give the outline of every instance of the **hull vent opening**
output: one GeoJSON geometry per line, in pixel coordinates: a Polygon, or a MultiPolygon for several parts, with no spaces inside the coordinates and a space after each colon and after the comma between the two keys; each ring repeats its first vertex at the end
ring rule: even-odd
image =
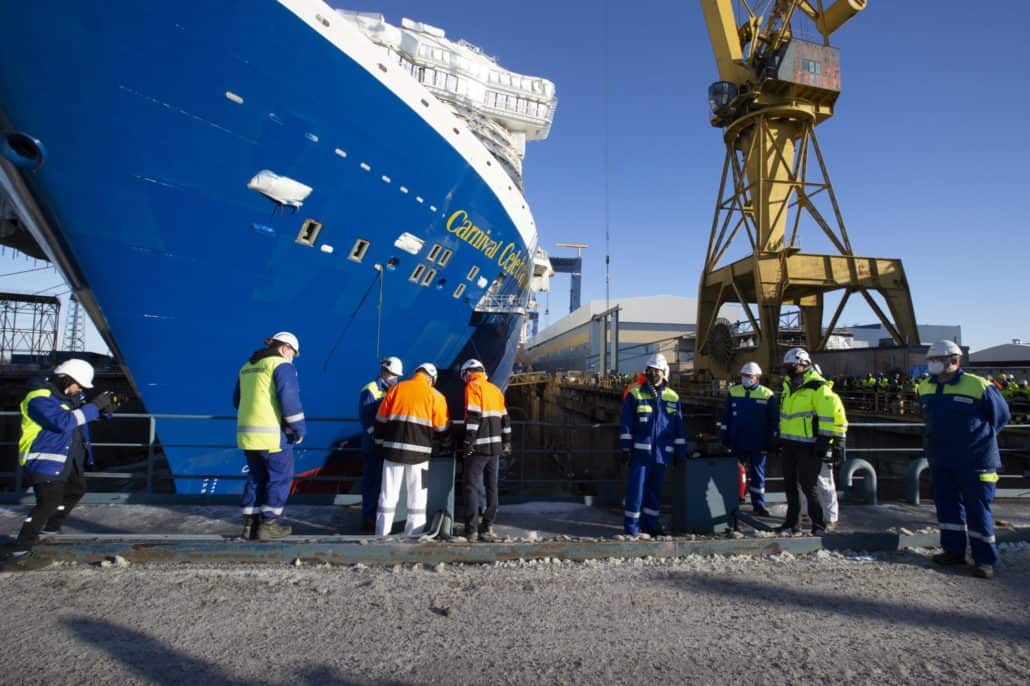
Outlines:
{"type": "Polygon", "coordinates": [[[313,247],[323,226],[321,223],[312,219],[306,219],[296,237],[296,242],[302,245],[313,247]]]}
{"type": "Polygon", "coordinates": [[[358,237],[348,256],[349,260],[359,263],[362,261],[370,246],[370,241],[358,237]]]}

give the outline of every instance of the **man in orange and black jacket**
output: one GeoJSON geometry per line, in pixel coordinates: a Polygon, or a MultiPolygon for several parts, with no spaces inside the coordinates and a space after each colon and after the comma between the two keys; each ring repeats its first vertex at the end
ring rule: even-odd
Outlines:
{"type": "Polygon", "coordinates": [[[465,534],[470,543],[480,540],[491,542],[497,540],[491,528],[496,515],[498,500],[498,480],[499,456],[511,454],[511,428],[503,392],[495,385],[488,381],[484,366],[479,360],[469,359],[462,365],[461,374],[465,383],[465,435],[462,452],[464,458],[463,473],[463,483],[465,510],[465,534]],[[484,481],[487,504],[479,522],[479,485],[484,481]]]}

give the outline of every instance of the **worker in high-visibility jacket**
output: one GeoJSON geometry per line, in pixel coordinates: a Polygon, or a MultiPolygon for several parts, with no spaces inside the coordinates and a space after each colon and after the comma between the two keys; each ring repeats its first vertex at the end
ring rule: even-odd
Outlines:
{"type": "Polygon", "coordinates": [[[429,461],[436,445],[442,450],[449,449],[449,418],[445,396],[434,388],[438,375],[437,367],[430,363],[422,363],[416,369],[413,378],[401,382],[388,390],[377,411],[375,437],[377,449],[384,461],[382,483],[376,518],[376,536],[386,536],[391,532],[402,481],[405,485],[407,493],[407,516],[405,526],[405,536],[416,539],[425,529],[428,494],[429,461]]]}
{"type": "Polygon", "coordinates": [[[72,358],[57,366],[49,378],[31,381],[29,391],[21,403],[21,434],[19,440],[19,462],[24,471],[25,480],[34,490],[36,502],[22,526],[2,571],[18,571],[43,568],[53,561],[32,551],[41,534],[52,535],[60,533],[63,523],[86,491],[84,469],[92,464],[92,449],[89,438],[88,423],[102,417],[108,417],[116,407],[116,397],[109,391],[100,392],[91,402],[86,402],[83,390],[93,389],[94,369],[87,361],[72,358]]]}
{"type": "Polygon", "coordinates": [[[391,356],[380,361],[380,375],[361,389],[358,404],[359,420],[362,431],[361,443],[362,455],[362,484],[361,488],[362,502],[362,530],[368,534],[374,531],[379,494],[381,489],[383,460],[375,448],[374,433],[378,408],[388,389],[396,385],[403,373],[403,365],[399,358],[391,356]]]}
{"type": "Polygon", "coordinates": [[[826,530],[824,515],[817,491],[817,481],[824,462],[832,460],[834,446],[843,442],[846,436],[847,422],[843,404],[828,382],[812,368],[812,361],[807,351],[801,348],[791,348],[785,354],[783,364],[784,378],[780,400],[779,451],[783,467],[784,485],[788,506],[785,520],[776,530],[781,533],[786,532],[797,533],[800,512],[798,484],[807,501],[813,535],[822,535],[826,530]]]}
{"type": "Polygon", "coordinates": [[[474,358],[466,361],[461,368],[462,378],[465,382],[465,404],[464,435],[462,451],[463,463],[463,489],[465,509],[465,535],[469,542],[483,541],[494,542],[496,537],[492,529],[498,506],[498,476],[500,455],[511,455],[511,427],[503,392],[488,380],[483,363],[474,358]],[[479,494],[481,484],[485,493],[486,504],[480,521],[479,494]]]}
{"type": "Polygon", "coordinates": [[[653,535],[665,534],[665,530],[659,520],[664,473],[667,465],[686,456],[686,444],[683,419],[678,395],[667,386],[669,367],[664,355],[658,353],[649,358],[645,372],[647,379],[644,384],[633,388],[623,401],[621,413],[620,445],[624,461],[629,464],[624,509],[624,533],[635,536],[641,532],[653,535]]]}
{"type": "Polygon", "coordinates": [[[291,527],[282,520],[294,474],[294,447],[303,441],[306,431],[305,417],[300,398],[297,372],[292,362],[299,354],[299,341],[293,333],[282,331],[265,340],[266,346],[254,352],[240,370],[234,393],[234,405],[237,409],[237,446],[245,452],[248,469],[242,500],[243,528],[241,536],[245,541],[254,538],[265,541],[283,538],[291,534],[291,527]]]}
{"type": "Polygon", "coordinates": [[[995,494],[1001,463],[996,434],[1010,421],[1010,409],[995,386],[985,379],[961,370],[961,349],[953,341],[943,340],[932,344],[927,352],[929,377],[921,382],[918,389],[925,425],[925,451],[931,470],[942,552],[932,557],[935,562],[942,565],[965,564],[967,540],[971,549],[975,576],[992,579],[998,557],[990,505],[995,494]]]}
{"type": "Polygon", "coordinates": [[[771,389],[760,384],[762,370],[756,362],[748,362],[740,369],[741,383],[732,386],[725,402],[719,427],[722,442],[740,460],[748,465],[748,488],[754,514],[761,516],[771,516],[765,505],[765,471],[767,454],[774,444],[778,428],[779,418],[778,403],[771,389]]]}
{"type": "MultiPolygon", "coordinates": [[[[827,531],[835,529],[839,519],[839,502],[835,482],[835,470],[838,466],[837,461],[837,455],[843,455],[843,441],[834,446],[830,456],[824,457],[816,483],[816,491],[823,510],[823,516],[827,531]]],[[[802,517],[809,516],[807,502],[799,484],[798,489],[800,513],[802,517]]],[[[822,371],[817,363],[812,367],[818,375],[822,376],[822,371]]],[[[827,380],[826,384],[831,389],[835,389],[833,380],[827,380]]]]}

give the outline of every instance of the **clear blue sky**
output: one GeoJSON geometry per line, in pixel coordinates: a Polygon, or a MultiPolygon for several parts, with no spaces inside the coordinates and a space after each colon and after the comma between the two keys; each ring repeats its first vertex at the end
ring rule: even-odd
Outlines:
{"type": "MultiPolygon", "coordinates": [[[[833,44],[841,49],[843,90],[834,117],[817,130],[856,253],[903,259],[920,323],[962,325],[964,342],[974,350],[1020,338],[1030,339],[1030,193],[1025,166],[1030,160],[1030,129],[1024,121],[1030,105],[1030,57],[1025,48],[1025,22],[1014,20],[1015,1],[975,4],[956,0],[869,0],[868,9],[834,35],[833,44]]],[[[665,294],[695,297],[724,154],[720,131],[709,126],[706,89],[717,75],[698,1],[646,0],[624,2],[439,0],[352,0],[334,5],[383,13],[395,25],[405,16],[443,27],[451,39],[464,38],[497,57],[505,68],[554,80],[560,100],[550,139],[529,145],[525,167],[527,192],[545,248],[559,241],[589,242],[583,273],[584,300],[604,298],[605,180],[609,185],[612,297],[665,294]],[[607,170],[605,166],[604,111],[609,119],[607,170]]],[[[559,276],[551,289],[549,322],[562,316],[568,303],[568,277],[559,276]]],[[[875,316],[863,305],[848,306],[841,324],[873,322],[875,316]]],[[[14,277],[0,279],[0,289],[17,288],[14,277]]]]}

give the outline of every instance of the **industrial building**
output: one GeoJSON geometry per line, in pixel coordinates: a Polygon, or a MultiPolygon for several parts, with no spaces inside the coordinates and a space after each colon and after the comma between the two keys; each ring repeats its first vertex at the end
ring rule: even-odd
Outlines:
{"type": "MultiPolygon", "coordinates": [[[[866,343],[868,347],[877,347],[894,344],[890,333],[880,322],[870,324],[854,325],[847,328],[852,338],[852,347],[863,347],[862,342],[866,343]]],[[[942,340],[950,340],[961,346],[961,325],[916,324],[920,342],[927,344],[942,340]]]]}
{"type": "MultiPolygon", "coordinates": [[[[681,369],[691,361],[692,353],[687,350],[680,351],[679,339],[688,336],[692,339],[696,331],[696,299],[670,295],[612,299],[607,305],[605,300],[592,300],[549,326],[527,342],[524,358],[532,369],[545,371],[574,370],[597,372],[604,368],[617,371],[633,371],[642,369],[648,356],[659,351],[665,353],[673,369],[681,369]],[[609,360],[607,366],[601,363],[606,356],[609,360]]],[[[739,319],[740,313],[736,307],[727,306],[721,314],[731,320],[739,319]]]]}

